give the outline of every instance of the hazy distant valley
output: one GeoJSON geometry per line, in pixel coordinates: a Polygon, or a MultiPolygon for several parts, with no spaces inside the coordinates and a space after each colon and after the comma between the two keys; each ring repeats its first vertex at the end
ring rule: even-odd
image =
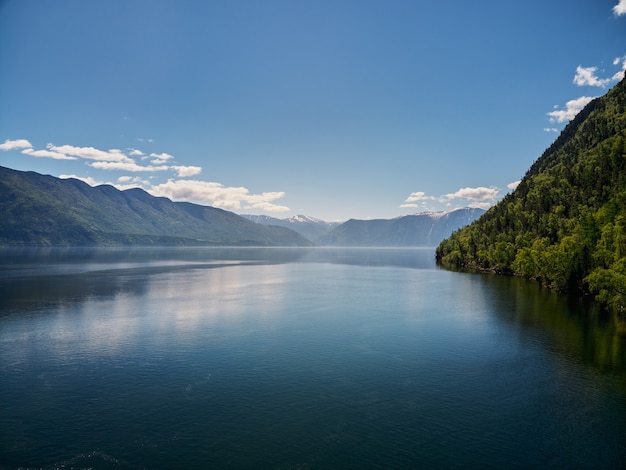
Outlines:
{"type": "Polygon", "coordinates": [[[248,219],[261,224],[286,227],[299,233],[317,245],[326,246],[368,246],[377,247],[392,246],[419,247],[436,246],[456,230],[471,223],[482,215],[486,211],[478,208],[463,208],[445,212],[426,212],[389,219],[381,219],[363,220],[351,219],[345,222],[328,222],[310,217],[300,215],[286,219],[279,219],[266,216],[243,215],[248,219]]]}

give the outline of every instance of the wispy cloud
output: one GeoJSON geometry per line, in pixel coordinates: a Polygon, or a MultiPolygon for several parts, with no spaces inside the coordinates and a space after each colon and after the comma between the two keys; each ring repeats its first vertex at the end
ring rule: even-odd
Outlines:
{"type": "Polygon", "coordinates": [[[588,103],[594,99],[594,97],[583,96],[576,99],[568,101],[565,106],[565,109],[558,109],[558,106],[555,106],[555,110],[547,113],[550,119],[550,122],[560,123],[569,121],[575,117],[588,103]]]}
{"type": "Polygon", "coordinates": [[[403,208],[415,208],[430,209],[430,204],[435,203],[443,204],[446,206],[452,206],[455,201],[460,205],[488,209],[498,199],[500,192],[499,188],[493,187],[465,187],[457,190],[457,191],[439,196],[432,196],[420,191],[411,193],[400,207],[403,208]]]}
{"type": "Polygon", "coordinates": [[[625,75],[626,69],[626,55],[620,57],[616,57],[613,62],[614,67],[615,66],[620,66],[621,70],[615,73],[612,78],[613,81],[619,81],[623,79],[625,75]]]}
{"type": "Polygon", "coordinates": [[[267,192],[259,194],[251,194],[246,187],[227,187],[219,183],[194,180],[169,180],[168,182],[152,187],[149,191],[152,195],[167,197],[173,200],[195,202],[233,211],[243,209],[258,209],[270,212],[282,212],[289,211],[288,207],[278,205],[272,202],[284,196],[285,192],[267,192]]]}
{"type": "Polygon", "coordinates": [[[613,11],[616,16],[620,16],[626,14],[626,0],[619,0],[618,4],[613,7],[613,11]]]}
{"type": "Polygon", "coordinates": [[[35,150],[32,148],[28,148],[23,150],[22,149],[22,153],[30,156],[41,158],[50,158],[60,160],[76,160],[79,158],[51,150],[35,150]]]}
{"type": "Polygon", "coordinates": [[[40,158],[50,158],[58,160],[72,160],[83,159],[88,160],[87,165],[100,170],[134,172],[153,172],[172,171],[179,177],[183,178],[197,175],[202,172],[202,167],[196,166],[169,165],[169,162],[175,160],[174,156],[167,153],[150,153],[149,156],[139,149],[131,148],[124,151],[117,149],[102,150],[94,147],[82,147],[65,144],[57,145],[50,143],[43,149],[36,150],[28,140],[23,139],[7,140],[0,146],[2,151],[21,150],[22,154],[40,158]],[[142,160],[152,158],[149,164],[145,165],[138,164],[134,157],[138,157],[142,160]]]}
{"type": "Polygon", "coordinates": [[[409,195],[405,201],[405,203],[414,203],[420,201],[436,200],[438,198],[436,198],[432,196],[427,196],[425,192],[424,192],[418,191],[420,192],[414,192],[409,195]]]}
{"type": "Polygon", "coordinates": [[[31,144],[28,140],[24,139],[18,139],[16,140],[7,140],[2,144],[0,144],[0,150],[4,151],[24,149],[32,148],[31,144]]]}
{"type": "Polygon", "coordinates": [[[150,162],[155,165],[161,165],[166,163],[170,160],[174,158],[173,156],[166,153],[157,154],[155,153],[151,153],[150,156],[154,159],[150,162]]]}
{"type": "Polygon", "coordinates": [[[520,184],[521,180],[517,180],[517,181],[512,182],[508,184],[507,183],[507,188],[511,190],[515,190],[518,186],[520,184]]]}
{"type": "Polygon", "coordinates": [[[548,132],[554,132],[554,133],[558,132],[558,129],[553,127],[547,127],[543,129],[545,130],[543,131],[548,132]]]}
{"type": "Polygon", "coordinates": [[[58,153],[90,160],[95,160],[101,162],[134,162],[134,160],[126,155],[120,149],[111,149],[107,151],[100,150],[93,147],[78,147],[70,145],[65,145],[57,146],[49,143],[46,147],[47,149],[58,153]]]}
{"type": "Polygon", "coordinates": [[[94,168],[102,170],[111,170],[135,172],[146,172],[165,171],[170,169],[170,167],[165,165],[157,166],[150,165],[146,166],[138,165],[135,161],[131,160],[132,161],[97,161],[92,163],[88,163],[88,165],[94,168]]]}

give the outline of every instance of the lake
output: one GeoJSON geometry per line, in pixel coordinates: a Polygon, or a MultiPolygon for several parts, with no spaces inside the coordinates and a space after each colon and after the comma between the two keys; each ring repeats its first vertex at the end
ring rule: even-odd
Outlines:
{"type": "Polygon", "coordinates": [[[123,248],[115,249],[5,249],[0,251],[0,468],[82,468],[159,469],[182,468],[324,469],[369,468],[626,468],[626,335],[589,301],[562,296],[519,278],[456,273],[436,267],[433,249],[123,248]]]}

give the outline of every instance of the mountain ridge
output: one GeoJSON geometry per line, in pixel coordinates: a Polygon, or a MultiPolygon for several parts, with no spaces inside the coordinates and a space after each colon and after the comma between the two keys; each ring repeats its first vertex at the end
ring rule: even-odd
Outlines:
{"type": "Polygon", "coordinates": [[[256,223],[264,225],[273,225],[288,228],[300,234],[309,240],[315,243],[319,239],[341,223],[342,222],[328,222],[314,217],[302,215],[297,215],[284,219],[280,219],[265,215],[253,215],[245,214],[241,216],[256,223]]]}
{"type": "Polygon", "coordinates": [[[470,223],[484,213],[484,209],[474,208],[462,208],[450,211],[426,212],[397,217],[393,219],[377,219],[367,220],[351,219],[340,225],[319,240],[318,244],[330,246],[395,246],[434,247],[442,240],[459,228],[470,223]]]}
{"type": "Polygon", "coordinates": [[[531,166],[516,189],[495,205],[477,221],[452,235],[438,246],[436,252],[437,261],[445,265],[521,275],[539,281],[558,290],[593,294],[603,304],[622,313],[626,312],[626,77],[604,95],[591,101],[564,129],[560,135],[531,166]]]}
{"type": "Polygon", "coordinates": [[[263,227],[233,213],[209,206],[203,206],[185,202],[175,202],[163,197],[156,197],[139,188],[121,191],[109,185],[91,186],[77,179],[62,179],[33,172],[24,172],[0,166],[0,199],[4,202],[0,207],[0,245],[70,246],[75,245],[164,245],[309,246],[311,242],[295,232],[281,227],[263,227]]]}

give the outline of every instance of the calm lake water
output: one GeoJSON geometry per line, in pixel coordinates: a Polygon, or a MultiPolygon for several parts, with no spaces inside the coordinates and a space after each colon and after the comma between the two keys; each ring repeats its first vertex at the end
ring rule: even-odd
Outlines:
{"type": "Polygon", "coordinates": [[[456,273],[436,268],[433,250],[415,249],[147,249],[0,250],[0,468],[115,468],[128,469],[213,468],[294,469],[397,468],[626,468],[626,336],[588,303],[561,296],[516,278],[456,273]]]}

